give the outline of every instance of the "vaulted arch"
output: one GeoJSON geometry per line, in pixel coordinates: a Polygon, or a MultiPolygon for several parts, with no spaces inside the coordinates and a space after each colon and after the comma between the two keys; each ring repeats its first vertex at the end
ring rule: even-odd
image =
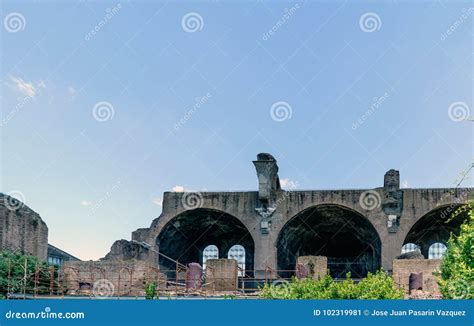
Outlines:
{"type": "Polygon", "coordinates": [[[451,234],[459,234],[461,224],[465,221],[468,213],[464,212],[452,217],[452,213],[456,211],[462,205],[458,204],[453,204],[451,205],[446,205],[432,210],[420,218],[418,220],[410,229],[405,239],[404,244],[411,243],[416,244],[425,258],[429,258],[429,247],[435,243],[439,243],[446,244],[451,234]]]}
{"type": "MultiPolygon", "coordinates": [[[[211,244],[217,247],[217,251],[219,258],[227,258],[227,254],[232,245],[239,244],[245,249],[245,265],[248,270],[252,271],[254,267],[254,253],[255,247],[254,240],[245,225],[237,218],[227,213],[221,211],[209,209],[200,208],[186,211],[172,218],[163,228],[156,239],[156,245],[161,253],[177,261],[182,264],[187,264],[193,262],[203,263],[203,254],[205,249],[211,244]]],[[[172,270],[176,267],[171,261],[163,257],[160,257],[160,266],[164,269],[172,270]]]]}
{"type": "Polygon", "coordinates": [[[280,232],[276,243],[277,251],[277,262],[280,275],[291,276],[291,271],[295,269],[296,261],[298,256],[313,255],[327,256],[328,260],[328,268],[332,276],[337,278],[344,277],[347,272],[351,272],[351,276],[355,278],[363,277],[370,271],[374,271],[381,267],[381,241],[377,232],[368,219],[359,213],[347,207],[333,204],[324,204],[311,207],[302,211],[289,220],[280,232]]]}

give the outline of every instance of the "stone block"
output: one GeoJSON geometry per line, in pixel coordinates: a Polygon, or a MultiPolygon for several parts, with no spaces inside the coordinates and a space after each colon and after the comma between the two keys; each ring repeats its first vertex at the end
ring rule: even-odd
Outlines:
{"type": "Polygon", "coordinates": [[[203,273],[201,265],[197,263],[189,263],[186,272],[186,289],[189,290],[194,290],[201,289],[202,285],[202,278],[203,273]]]}
{"type": "Polygon", "coordinates": [[[238,265],[236,260],[232,259],[210,259],[206,261],[206,281],[208,288],[212,289],[216,291],[234,291],[237,289],[238,279],[238,265]]]}
{"type": "Polygon", "coordinates": [[[300,256],[297,260],[297,265],[303,265],[308,272],[308,277],[312,277],[314,279],[319,279],[323,277],[327,274],[327,257],[323,256],[300,256]]]}
{"type": "Polygon", "coordinates": [[[441,259],[395,259],[393,262],[393,277],[394,281],[399,287],[403,287],[407,293],[410,289],[410,274],[423,273],[422,284],[423,291],[434,295],[438,295],[440,294],[437,282],[438,277],[434,274],[440,269],[441,259]]]}

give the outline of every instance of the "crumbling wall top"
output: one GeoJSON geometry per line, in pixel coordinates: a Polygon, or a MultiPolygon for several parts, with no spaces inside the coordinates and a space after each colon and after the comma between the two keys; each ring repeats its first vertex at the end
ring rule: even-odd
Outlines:
{"type": "Polygon", "coordinates": [[[253,162],[256,169],[257,174],[259,183],[259,200],[266,202],[270,201],[272,194],[276,191],[281,189],[280,185],[280,181],[278,175],[278,170],[279,170],[276,159],[271,155],[267,153],[261,153],[257,155],[257,160],[253,162]]]}

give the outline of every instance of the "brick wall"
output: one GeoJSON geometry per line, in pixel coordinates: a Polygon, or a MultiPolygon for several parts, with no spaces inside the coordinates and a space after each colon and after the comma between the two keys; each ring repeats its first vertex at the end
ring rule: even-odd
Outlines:
{"type": "Polygon", "coordinates": [[[404,288],[408,293],[409,287],[409,279],[410,273],[423,273],[423,292],[427,292],[434,295],[438,295],[440,294],[437,282],[437,276],[433,275],[434,271],[439,271],[440,266],[442,259],[395,259],[393,262],[393,278],[395,283],[404,288]]]}
{"type": "Polygon", "coordinates": [[[234,291],[237,289],[238,273],[238,268],[237,261],[233,259],[208,259],[206,262],[206,282],[209,288],[218,291],[234,291]]]}
{"type": "Polygon", "coordinates": [[[24,253],[36,256],[44,260],[47,258],[48,240],[48,227],[38,214],[22,203],[16,202],[12,210],[11,203],[9,207],[7,202],[11,197],[0,193],[0,250],[18,251],[24,253]]]}
{"type": "Polygon", "coordinates": [[[64,263],[63,272],[63,285],[67,295],[97,295],[101,287],[105,287],[105,292],[103,296],[141,296],[145,295],[145,288],[147,283],[154,282],[159,285],[159,288],[163,288],[166,283],[166,276],[147,262],[134,260],[124,261],[89,261],[85,262],[79,261],[69,261],[64,263]]]}

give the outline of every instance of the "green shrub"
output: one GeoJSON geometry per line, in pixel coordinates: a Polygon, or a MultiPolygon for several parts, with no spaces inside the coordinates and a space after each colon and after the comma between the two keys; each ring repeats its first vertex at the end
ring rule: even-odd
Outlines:
{"type": "Polygon", "coordinates": [[[352,274],[348,273],[345,280],[341,282],[333,282],[331,288],[331,294],[330,298],[333,299],[357,299],[357,284],[351,279],[351,275],[352,274]]]}
{"type": "Polygon", "coordinates": [[[453,215],[461,214],[468,211],[468,219],[462,224],[460,233],[457,237],[452,234],[447,244],[447,250],[443,258],[441,266],[441,278],[438,282],[440,287],[440,291],[445,299],[474,299],[474,210],[474,203],[470,202],[469,204],[464,206],[453,215]]]}
{"type": "Polygon", "coordinates": [[[155,298],[157,294],[157,287],[155,282],[149,282],[151,283],[147,283],[145,287],[145,297],[147,300],[151,300],[155,298]]]}
{"type": "Polygon", "coordinates": [[[331,299],[331,294],[334,290],[334,282],[330,276],[326,276],[319,280],[315,280],[311,278],[307,278],[303,280],[299,280],[294,278],[288,283],[284,283],[277,285],[273,285],[265,284],[261,292],[261,297],[269,299],[331,299]]]}
{"type": "Polygon", "coordinates": [[[393,278],[383,271],[379,271],[374,274],[369,272],[367,276],[358,283],[356,289],[356,299],[400,299],[404,297],[404,289],[398,289],[393,282],[393,278]]]}
{"type": "Polygon", "coordinates": [[[284,283],[278,286],[266,284],[261,291],[261,297],[269,299],[399,299],[403,298],[404,294],[403,290],[397,288],[394,283],[392,278],[383,271],[379,271],[374,274],[369,273],[367,277],[357,284],[350,278],[350,274],[346,274],[346,280],[337,282],[328,275],[318,280],[308,278],[301,280],[294,278],[288,283],[284,283]]]}

